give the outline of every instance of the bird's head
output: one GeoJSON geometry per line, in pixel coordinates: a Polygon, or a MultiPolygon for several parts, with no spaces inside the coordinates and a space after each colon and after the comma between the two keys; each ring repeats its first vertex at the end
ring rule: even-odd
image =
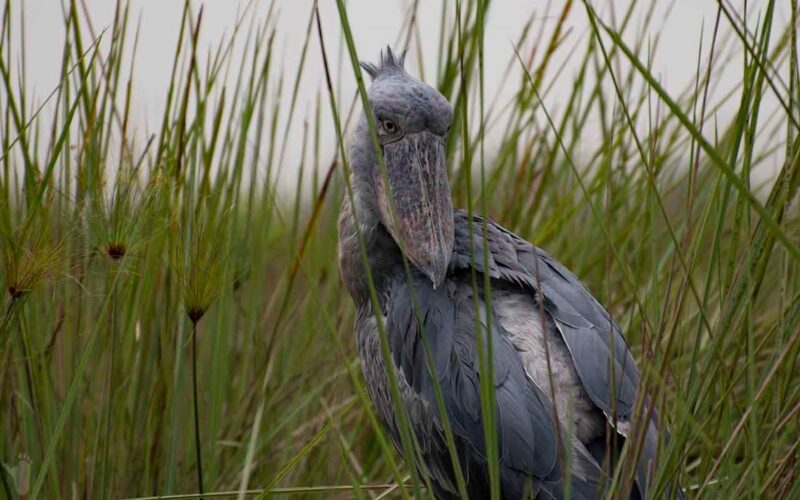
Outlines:
{"type": "Polygon", "coordinates": [[[370,188],[371,201],[381,222],[387,229],[406,257],[416,266],[438,287],[444,280],[452,253],[454,240],[453,211],[445,161],[446,138],[453,116],[452,107],[439,91],[409,75],[403,67],[404,54],[397,58],[387,46],[378,65],[362,63],[362,68],[373,78],[368,94],[386,167],[385,177],[380,167],[365,115],[360,121],[353,143],[352,152],[354,174],[370,188]]]}

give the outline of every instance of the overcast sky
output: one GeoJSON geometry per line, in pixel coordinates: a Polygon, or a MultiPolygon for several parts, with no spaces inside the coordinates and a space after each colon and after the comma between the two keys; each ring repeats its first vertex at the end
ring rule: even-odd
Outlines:
{"type": "MultiPolygon", "coordinates": [[[[140,132],[156,129],[163,108],[182,9],[183,0],[130,0],[133,18],[141,17],[141,32],[136,63],[133,100],[134,124],[140,132]]],[[[709,47],[717,2],[710,0],[659,1],[657,24],[663,35],[653,67],[667,89],[675,94],[694,80],[698,47],[704,26],[704,47],[709,47]]],[[[537,11],[534,32],[552,30],[556,22],[555,14],[562,4],[560,0],[495,0],[491,5],[486,32],[485,90],[487,96],[493,96],[499,87],[502,75],[513,53],[512,43],[533,11],[537,11]],[[548,3],[552,5],[551,13],[544,10],[548,3]]],[[[11,0],[25,5],[28,88],[41,99],[57,85],[64,39],[61,0],[11,0]]],[[[364,59],[375,59],[382,46],[395,42],[412,0],[349,0],[347,4],[359,56],[364,59]]],[[[293,77],[293,65],[298,60],[312,1],[308,0],[275,0],[279,15],[276,46],[279,59],[293,77]]],[[[195,0],[195,9],[204,4],[204,16],[199,46],[206,48],[215,47],[223,35],[232,31],[238,12],[246,2],[237,0],[195,0]]],[[[420,0],[418,19],[426,65],[426,75],[433,75],[439,29],[441,22],[441,0],[420,0]]],[[[322,85],[322,76],[318,42],[314,35],[309,51],[309,59],[298,104],[301,110],[307,109],[322,85]]],[[[327,45],[336,54],[341,32],[334,0],[319,0],[327,45]]],[[[111,0],[82,0],[90,11],[94,28],[98,31],[112,24],[115,2],[111,0]]],[[[576,2],[567,23],[570,31],[567,40],[573,42],[588,35],[588,24],[585,12],[580,2],[576,2]]],[[[287,175],[291,178],[292,166],[298,163],[301,130],[298,126],[287,155],[287,175]]],[[[722,75],[722,90],[737,84],[742,71],[734,66],[722,75]]],[[[345,65],[341,82],[343,95],[352,95],[354,82],[351,70],[345,65]]],[[[556,87],[546,100],[554,110],[570,89],[556,87]]],[[[254,0],[253,16],[257,18],[266,16],[270,0],[254,0]]],[[[786,2],[778,2],[777,25],[784,26],[788,15],[786,2]]],[[[750,13],[764,7],[765,1],[749,1],[750,13]]],[[[417,61],[412,50],[406,65],[416,73],[417,61]]],[[[327,151],[333,151],[334,144],[331,132],[324,145],[327,151]]],[[[648,0],[641,0],[639,12],[643,12],[648,0]]],[[[571,64],[578,64],[567,61],[567,75],[571,64]]],[[[504,94],[510,95],[511,87],[504,94]]]]}

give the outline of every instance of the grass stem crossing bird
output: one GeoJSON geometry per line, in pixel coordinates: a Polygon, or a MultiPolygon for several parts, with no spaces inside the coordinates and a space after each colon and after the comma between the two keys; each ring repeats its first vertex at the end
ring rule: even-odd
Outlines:
{"type": "Polygon", "coordinates": [[[637,431],[640,455],[634,466],[630,498],[647,498],[661,430],[654,412],[634,413],[640,383],[636,363],[617,324],[574,274],[548,254],[490,220],[453,209],[445,162],[446,136],[454,115],[450,104],[436,89],[410,76],[403,67],[403,58],[386,49],[378,64],[361,64],[372,80],[368,95],[385,167],[381,166],[365,113],[360,118],[350,145],[352,200],[346,196],[339,219],[339,262],[342,278],[355,303],[357,344],[369,395],[385,428],[402,453],[401,431],[387,368],[395,369],[402,408],[417,444],[419,461],[406,456],[428,480],[437,498],[459,498],[457,478],[441,418],[448,419],[461,472],[469,498],[488,498],[490,490],[487,444],[481,402],[482,365],[479,344],[491,342],[499,481],[502,498],[520,498],[527,494],[539,498],[596,498],[608,489],[624,441],[637,431]],[[391,357],[383,358],[377,313],[385,329],[391,357]],[[487,275],[491,283],[490,297],[482,285],[487,275]],[[371,299],[371,285],[378,299],[378,311],[371,299]]]}

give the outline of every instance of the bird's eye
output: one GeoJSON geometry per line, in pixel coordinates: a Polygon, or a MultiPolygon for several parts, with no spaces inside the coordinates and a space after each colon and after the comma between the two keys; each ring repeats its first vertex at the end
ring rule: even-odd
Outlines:
{"type": "Polygon", "coordinates": [[[395,123],[390,120],[386,119],[385,119],[381,121],[382,126],[385,132],[392,134],[396,133],[399,129],[399,128],[395,123]]]}

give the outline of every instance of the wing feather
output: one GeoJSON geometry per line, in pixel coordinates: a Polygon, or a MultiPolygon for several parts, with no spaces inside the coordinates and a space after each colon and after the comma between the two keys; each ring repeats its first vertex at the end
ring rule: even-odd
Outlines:
{"type": "Polygon", "coordinates": [[[469,239],[467,216],[463,211],[457,211],[455,219],[455,245],[451,268],[456,269],[474,266],[477,271],[489,273],[492,277],[525,286],[535,292],[540,287],[545,309],[554,321],[571,354],[580,378],[591,399],[603,412],[628,418],[634,406],[639,379],[635,361],[618,325],[574,274],[543,251],[491,221],[488,222],[489,259],[484,257],[482,234],[483,218],[474,215],[473,241],[469,239]],[[484,261],[488,262],[488,269],[484,269],[484,261]],[[474,259],[469,258],[474,250],[474,259]]]}
{"type": "MultiPolygon", "coordinates": [[[[631,419],[639,383],[639,376],[635,361],[621,330],[608,312],[573,273],[545,252],[492,221],[486,220],[487,230],[488,254],[485,253],[483,238],[483,218],[472,215],[473,231],[470,239],[469,218],[465,211],[456,211],[454,256],[450,263],[452,272],[471,267],[494,278],[523,286],[536,294],[565,342],[581,382],[592,401],[609,419],[614,426],[631,419]]],[[[637,473],[637,483],[645,496],[656,452],[657,418],[654,412],[647,428],[645,443],[637,473]]]]}
{"type": "MultiPolygon", "coordinates": [[[[481,305],[477,319],[472,289],[467,280],[460,284],[451,280],[435,291],[421,274],[413,285],[418,307],[417,313],[413,313],[411,293],[406,282],[399,282],[394,286],[387,314],[387,327],[393,358],[408,384],[428,405],[435,419],[439,416],[431,373],[435,373],[442,392],[445,410],[455,436],[466,445],[477,461],[485,464],[487,451],[481,415],[480,392],[481,369],[478,355],[476,319],[482,326],[481,331],[486,332],[485,306],[481,305]],[[430,359],[434,361],[433,371],[427,365],[426,346],[430,348],[430,359]]],[[[501,470],[503,490],[509,498],[519,497],[524,491],[525,482],[532,480],[536,488],[558,499],[563,496],[556,429],[547,400],[528,379],[518,355],[504,333],[497,318],[493,318],[488,335],[492,335],[495,396],[501,470]]],[[[436,459],[441,461],[450,460],[446,454],[436,459]]]]}

